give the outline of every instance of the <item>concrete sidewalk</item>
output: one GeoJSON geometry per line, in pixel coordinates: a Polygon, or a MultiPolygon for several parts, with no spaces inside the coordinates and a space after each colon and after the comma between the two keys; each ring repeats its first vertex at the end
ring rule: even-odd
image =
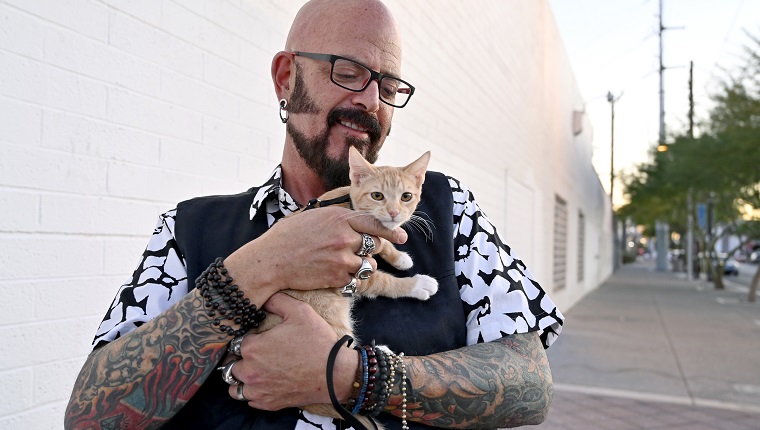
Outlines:
{"type": "Polygon", "coordinates": [[[574,429],[760,429],[760,302],[747,303],[745,293],[734,290],[717,291],[703,281],[689,282],[673,272],[655,272],[653,262],[639,262],[622,267],[598,289],[589,294],[565,314],[567,321],[561,336],[548,352],[555,383],[555,398],[547,421],[536,428],[543,430],[574,429]]]}

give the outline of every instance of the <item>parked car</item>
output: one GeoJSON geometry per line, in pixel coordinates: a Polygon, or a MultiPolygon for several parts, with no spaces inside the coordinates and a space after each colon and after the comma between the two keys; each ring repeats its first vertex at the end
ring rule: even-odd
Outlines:
{"type": "Polygon", "coordinates": [[[730,259],[728,260],[727,260],[724,266],[724,275],[729,275],[738,276],[739,274],[739,264],[734,259],[730,259]]]}

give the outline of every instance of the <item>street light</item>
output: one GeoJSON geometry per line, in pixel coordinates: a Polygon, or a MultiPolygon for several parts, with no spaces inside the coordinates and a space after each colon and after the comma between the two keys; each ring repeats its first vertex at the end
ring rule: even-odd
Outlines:
{"type": "Polygon", "coordinates": [[[611,106],[611,145],[610,168],[610,195],[611,209],[612,207],[613,196],[614,186],[614,125],[615,113],[614,109],[615,103],[619,100],[622,95],[622,93],[616,97],[608,90],[607,96],[607,100],[611,106]]]}
{"type": "Polygon", "coordinates": [[[625,223],[623,226],[620,239],[618,239],[618,227],[615,217],[613,204],[614,178],[614,120],[615,116],[614,109],[615,102],[619,100],[622,95],[622,93],[616,97],[608,90],[607,99],[611,106],[611,144],[610,167],[610,202],[613,238],[613,269],[615,270],[620,267],[623,255],[625,251],[625,223]],[[623,245],[623,250],[619,250],[619,245],[623,245]]]}

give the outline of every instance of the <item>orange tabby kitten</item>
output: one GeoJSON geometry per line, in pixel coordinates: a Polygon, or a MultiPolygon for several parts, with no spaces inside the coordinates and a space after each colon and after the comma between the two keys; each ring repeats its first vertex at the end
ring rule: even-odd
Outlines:
{"type": "MultiPolygon", "coordinates": [[[[405,167],[375,166],[366,161],[354,147],[349,148],[349,160],[351,185],[330,191],[318,199],[322,201],[336,198],[350,194],[353,210],[372,215],[388,228],[394,228],[403,224],[411,219],[419,201],[431,152],[426,152],[417,160],[405,167]]],[[[381,271],[375,271],[369,279],[358,281],[355,296],[374,298],[380,296],[393,298],[408,297],[426,300],[438,291],[438,283],[433,277],[419,274],[408,278],[398,278],[381,271]]],[[[295,290],[284,290],[287,294],[310,304],[335,330],[340,337],[347,335],[353,336],[353,322],[351,316],[352,298],[342,296],[340,287],[326,286],[322,289],[305,291],[295,290]]],[[[407,254],[398,250],[389,242],[380,238],[373,252],[397,269],[404,270],[412,267],[412,258],[407,254]]],[[[332,406],[327,404],[312,404],[302,409],[321,415],[342,418],[332,406]]],[[[278,315],[269,314],[255,332],[264,332],[282,321],[278,315]]],[[[355,415],[370,429],[369,417],[355,415]]]]}

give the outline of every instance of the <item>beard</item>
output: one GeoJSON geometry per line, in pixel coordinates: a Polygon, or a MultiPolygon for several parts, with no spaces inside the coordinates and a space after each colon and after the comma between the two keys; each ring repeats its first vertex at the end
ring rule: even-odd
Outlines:
{"type": "MultiPolygon", "coordinates": [[[[368,139],[361,139],[353,137],[346,137],[346,145],[356,147],[369,163],[373,163],[377,160],[378,154],[383,142],[382,129],[377,118],[359,109],[341,108],[335,107],[328,112],[326,125],[323,131],[312,137],[307,137],[290,122],[286,123],[286,131],[291,137],[298,153],[310,168],[318,174],[327,190],[350,185],[349,167],[347,155],[347,147],[344,155],[335,160],[327,154],[330,130],[342,120],[347,120],[367,129],[368,139]]],[[[296,76],[293,94],[289,103],[289,113],[319,114],[319,110],[315,102],[310,96],[300,75],[300,66],[296,64],[296,76]]]]}

